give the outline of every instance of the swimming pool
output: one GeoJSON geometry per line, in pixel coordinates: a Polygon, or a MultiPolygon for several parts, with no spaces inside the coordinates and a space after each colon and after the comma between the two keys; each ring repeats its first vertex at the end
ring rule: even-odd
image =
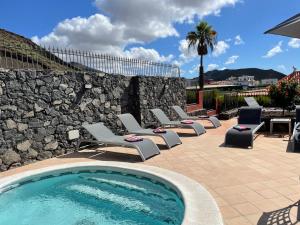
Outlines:
{"type": "Polygon", "coordinates": [[[52,225],[146,225],[215,224],[222,224],[222,219],[215,203],[208,194],[202,195],[200,200],[205,206],[199,216],[199,208],[194,208],[198,203],[191,196],[196,193],[194,183],[188,183],[184,176],[162,169],[137,165],[103,162],[105,163],[77,163],[58,166],[27,172],[0,180],[0,225],[33,225],[37,224],[52,225]],[[181,186],[175,183],[180,180],[186,184],[181,186]],[[194,190],[188,193],[185,185],[194,190]],[[207,218],[213,218],[209,224],[207,218]]]}

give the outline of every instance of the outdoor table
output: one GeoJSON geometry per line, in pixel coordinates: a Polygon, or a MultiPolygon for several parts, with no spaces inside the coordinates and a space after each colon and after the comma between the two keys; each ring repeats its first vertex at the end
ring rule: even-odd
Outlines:
{"type": "Polygon", "coordinates": [[[270,134],[274,133],[273,132],[273,124],[288,124],[289,128],[289,139],[291,136],[291,127],[292,129],[291,119],[289,118],[274,118],[270,120],[270,134]]]}

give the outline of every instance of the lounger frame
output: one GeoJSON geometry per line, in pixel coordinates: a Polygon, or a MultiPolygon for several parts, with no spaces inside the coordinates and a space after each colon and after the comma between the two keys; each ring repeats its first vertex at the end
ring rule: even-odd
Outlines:
{"type": "Polygon", "coordinates": [[[181,120],[208,120],[212,124],[214,128],[220,127],[221,125],[220,121],[214,116],[210,116],[206,118],[201,118],[193,116],[189,116],[180,106],[176,105],[174,105],[173,107],[172,105],[173,110],[174,110],[181,120]]]}
{"type": "Polygon", "coordinates": [[[102,123],[97,123],[95,124],[83,124],[82,127],[86,129],[95,139],[96,140],[90,139],[81,139],[77,147],[79,147],[80,143],[83,141],[89,142],[102,145],[109,146],[107,145],[113,146],[117,146],[131,148],[135,148],[138,152],[142,160],[144,161],[149,158],[156,155],[160,154],[159,148],[149,139],[144,139],[143,141],[139,142],[127,142],[123,140],[124,136],[118,136],[114,134],[102,123]],[[100,135],[102,134],[103,136],[100,135]]]}
{"type": "Polygon", "coordinates": [[[129,134],[133,134],[143,136],[156,136],[162,138],[166,144],[169,150],[170,149],[177,145],[182,144],[182,143],[177,133],[171,130],[167,130],[166,133],[155,133],[154,134],[153,129],[143,129],[140,125],[132,115],[128,113],[124,114],[118,115],[119,118],[129,134]]]}
{"type": "Polygon", "coordinates": [[[162,127],[167,128],[180,128],[193,129],[198,137],[199,136],[202,134],[206,133],[206,131],[204,127],[200,124],[196,122],[195,122],[191,124],[184,124],[179,121],[171,121],[161,109],[157,108],[156,109],[152,109],[150,110],[157,119],[161,125],[162,127]]]}

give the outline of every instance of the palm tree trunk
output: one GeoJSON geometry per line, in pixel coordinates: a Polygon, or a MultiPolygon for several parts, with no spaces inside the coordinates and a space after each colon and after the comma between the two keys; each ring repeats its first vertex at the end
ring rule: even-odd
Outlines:
{"type": "Polygon", "coordinates": [[[204,75],[203,60],[203,55],[200,55],[200,60],[199,75],[199,84],[200,90],[203,90],[204,88],[204,75]]]}

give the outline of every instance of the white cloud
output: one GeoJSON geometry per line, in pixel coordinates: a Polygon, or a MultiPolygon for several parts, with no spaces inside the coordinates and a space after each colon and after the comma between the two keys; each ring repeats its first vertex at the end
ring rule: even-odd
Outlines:
{"type": "Polygon", "coordinates": [[[215,70],[219,68],[219,65],[217,64],[209,64],[207,68],[207,71],[215,70]]]}
{"type": "Polygon", "coordinates": [[[227,49],[229,49],[230,45],[229,47],[229,44],[224,41],[218,41],[214,48],[213,52],[212,53],[213,56],[216,57],[220,56],[221,55],[226,53],[227,49]]]}
{"type": "Polygon", "coordinates": [[[281,64],[282,65],[278,65],[277,68],[282,71],[287,71],[287,69],[285,65],[281,64]]]}
{"type": "Polygon", "coordinates": [[[288,42],[288,46],[290,46],[292,48],[300,48],[300,39],[294,38],[290,39],[290,41],[288,42]]]}
{"type": "MultiPolygon", "coordinates": [[[[196,18],[201,18],[207,15],[215,14],[219,14],[222,8],[228,6],[233,6],[240,0],[205,0],[199,1],[189,0],[185,1],[179,0],[137,0],[95,0],[95,4],[99,9],[100,13],[95,14],[88,17],[76,17],[65,20],[61,22],[47,35],[43,37],[34,36],[32,40],[41,45],[53,45],[57,47],[63,47],[80,49],[117,55],[123,55],[126,47],[130,44],[143,44],[148,43],[157,39],[173,36],[180,36],[173,24],[191,22],[196,18]]],[[[153,57],[153,54],[147,54],[148,56],[153,57]]],[[[136,48],[131,51],[136,53],[136,48]]],[[[146,51],[139,49],[138,51],[146,51]]]]}
{"type": "Polygon", "coordinates": [[[199,64],[195,65],[194,65],[190,71],[189,69],[189,74],[194,74],[199,71],[199,64]]]}
{"type": "Polygon", "coordinates": [[[277,42],[279,43],[271,49],[266,53],[267,54],[262,57],[264,58],[270,58],[284,51],[282,50],[281,45],[282,47],[282,41],[279,41],[281,42],[277,42]]]}
{"type": "Polygon", "coordinates": [[[174,57],[173,55],[163,56],[158,53],[155,49],[146,49],[142,47],[134,47],[129,50],[127,50],[124,52],[124,56],[131,58],[135,58],[149,60],[153,61],[166,62],[170,62],[174,57]]]}
{"type": "Polygon", "coordinates": [[[236,36],[235,36],[234,40],[234,44],[237,45],[241,45],[245,43],[241,37],[242,36],[238,35],[236,36]]]}
{"type": "Polygon", "coordinates": [[[114,50],[120,51],[120,48],[124,47],[128,43],[132,42],[132,39],[124,39],[124,30],[120,27],[115,26],[108,17],[104,16],[100,14],[96,14],[87,18],[77,17],[71,19],[67,19],[59,23],[50,34],[43,37],[42,38],[34,37],[31,39],[39,44],[46,45],[52,45],[60,47],[67,47],[79,49],[91,50],[109,53],[114,50]]]}
{"type": "Polygon", "coordinates": [[[198,56],[197,52],[195,48],[190,48],[189,50],[188,46],[188,42],[184,39],[179,41],[179,45],[178,49],[180,52],[180,56],[178,57],[184,61],[188,61],[198,56]]]}
{"type": "Polygon", "coordinates": [[[230,57],[229,57],[225,63],[225,65],[234,64],[239,57],[238,55],[234,55],[230,57]]]}
{"type": "Polygon", "coordinates": [[[66,47],[97,52],[110,54],[120,56],[124,56],[132,58],[137,58],[163,62],[169,62],[173,57],[172,55],[166,56],[161,56],[155,49],[146,49],[142,47],[135,47],[125,51],[124,48],[127,44],[133,42],[129,39],[124,41],[122,29],[114,26],[108,18],[100,14],[96,14],[87,18],[76,17],[72,19],[68,19],[58,24],[54,31],[48,35],[41,38],[33,37],[32,40],[37,43],[43,45],[52,45],[60,47],[66,47]],[[98,35],[98,30],[101,30],[101,35],[98,35]]]}
{"type": "Polygon", "coordinates": [[[156,24],[167,25],[173,27],[171,22],[191,22],[196,16],[200,18],[211,14],[218,15],[223,7],[230,5],[232,6],[236,4],[240,0],[203,0],[199,1],[189,0],[184,1],[180,0],[138,0],[140,1],[132,0],[128,0],[124,1],[120,0],[96,0],[95,2],[99,9],[111,15],[112,15],[113,19],[119,22],[124,22],[127,24],[134,24],[140,27],[148,27],[149,21],[153,21],[153,27],[156,24]]]}

